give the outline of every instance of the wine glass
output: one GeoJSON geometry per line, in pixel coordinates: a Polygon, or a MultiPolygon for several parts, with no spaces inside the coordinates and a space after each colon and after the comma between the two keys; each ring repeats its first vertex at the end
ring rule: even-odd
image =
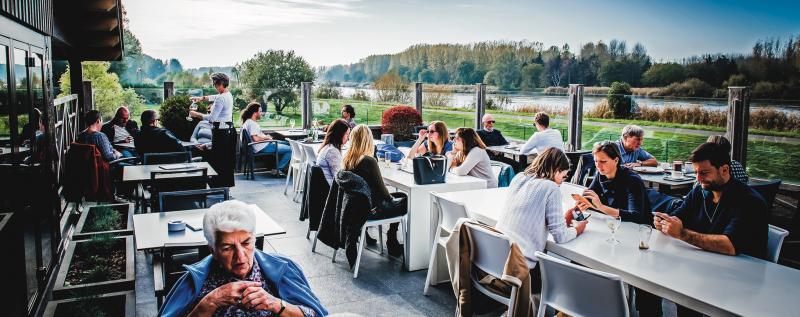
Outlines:
{"type": "MultiPolygon", "coordinates": [[[[198,109],[198,105],[193,101],[189,107],[190,111],[196,111],[198,109]]],[[[192,121],[193,119],[190,114],[186,116],[187,121],[192,121]]]]}
{"type": "Polygon", "coordinates": [[[296,121],[295,119],[291,119],[289,123],[290,123],[290,129],[294,129],[295,127],[296,121]]]}
{"type": "Polygon", "coordinates": [[[621,219],[619,216],[615,217],[611,216],[607,216],[606,223],[611,232],[611,237],[606,240],[607,243],[614,245],[620,244],[620,240],[619,242],[615,237],[615,232],[617,231],[621,224],[621,219]]]}

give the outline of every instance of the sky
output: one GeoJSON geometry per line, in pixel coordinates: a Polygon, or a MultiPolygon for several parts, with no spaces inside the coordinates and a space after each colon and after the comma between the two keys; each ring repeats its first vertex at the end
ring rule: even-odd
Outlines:
{"type": "Polygon", "coordinates": [[[800,1],[739,1],[672,0],[668,1],[628,0],[517,1],[473,0],[454,1],[446,0],[411,1],[357,0],[128,0],[123,2],[130,22],[128,28],[140,39],[144,53],[161,59],[178,58],[185,68],[208,66],[231,66],[248,59],[258,52],[273,49],[293,50],[314,66],[322,66],[353,63],[368,55],[397,53],[414,44],[461,43],[501,40],[542,42],[545,47],[569,44],[575,52],[583,43],[618,39],[627,41],[630,47],[637,42],[641,42],[656,61],[671,61],[690,56],[709,53],[748,53],[756,40],[771,38],[788,38],[800,34],[800,1]]]}

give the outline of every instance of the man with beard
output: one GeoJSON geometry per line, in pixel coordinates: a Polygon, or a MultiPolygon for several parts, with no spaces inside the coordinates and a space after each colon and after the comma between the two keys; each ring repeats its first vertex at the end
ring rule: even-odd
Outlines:
{"type": "MultiPolygon", "coordinates": [[[[731,158],[723,146],[713,143],[704,143],[694,150],[689,159],[695,169],[699,186],[695,186],[686,197],[683,205],[670,215],[656,211],[654,219],[655,228],[668,236],[682,240],[704,250],[729,255],[745,254],[765,260],[767,252],[768,220],[766,203],[761,195],[747,185],[731,176],[731,158]]],[[[678,305],[678,316],[698,315],[697,313],[678,305]]]]}

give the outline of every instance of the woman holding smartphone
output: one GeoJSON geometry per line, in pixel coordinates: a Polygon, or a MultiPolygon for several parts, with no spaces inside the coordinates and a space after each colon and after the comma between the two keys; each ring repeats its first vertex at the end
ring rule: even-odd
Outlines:
{"type": "Polygon", "coordinates": [[[533,292],[538,292],[541,287],[540,273],[534,253],[538,251],[544,251],[547,240],[548,233],[552,235],[556,243],[564,243],[572,240],[583,232],[588,222],[584,220],[573,222],[572,210],[565,210],[561,200],[562,195],[559,187],[563,181],[569,169],[569,160],[561,150],[556,148],[548,148],[537,156],[532,163],[523,173],[515,176],[509,187],[508,199],[503,213],[497,223],[496,228],[508,236],[521,247],[527,260],[533,281],[532,288],[533,292]]]}
{"type": "Polygon", "coordinates": [[[622,221],[634,222],[641,224],[648,224],[652,223],[651,209],[644,184],[640,177],[634,172],[621,164],[621,158],[618,148],[615,143],[607,141],[595,145],[592,151],[597,171],[589,188],[584,192],[584,196],[590,202],[582,201],[577,202],[580,209],[593,208],[612,217],[620,217],[622,221]]]}

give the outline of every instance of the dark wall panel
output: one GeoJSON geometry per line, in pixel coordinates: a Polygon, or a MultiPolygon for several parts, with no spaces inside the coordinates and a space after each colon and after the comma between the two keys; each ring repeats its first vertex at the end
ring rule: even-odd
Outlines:
{"type": "Polygon", "coordinates": [[[47,35],[52,35],[53,20],[52,9],[52,0],[0,0],[0,14],[4,15],[21,22],[34,29],[47,35]]]}

